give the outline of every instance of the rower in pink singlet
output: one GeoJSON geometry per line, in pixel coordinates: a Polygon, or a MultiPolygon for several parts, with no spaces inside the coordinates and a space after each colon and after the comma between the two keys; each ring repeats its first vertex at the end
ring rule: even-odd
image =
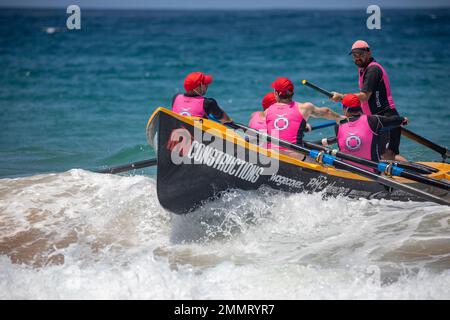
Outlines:
{"type": "MultiPolygon", "coordinates": [[[[380,161],[380,150],[381,150],[379,133],[383,127],[397,127],[403,124],[407,124],[408,119],[397,115],[387,117],[374,115],[367,115],[363,113],[359,98],[354,94],[348,94],[343,97],[342,103],[345,114],[348,118],[348,121],[339,125],[336,129],[336,135],[337,141],[340,151],[362,158],[378,162],[380,161]]],[[[371,171],[375,171],[374,169],[355,163],[346,161],[361,168],[371,171]]]]}
{"type": "MultiPolygon", "coordinates": [[[[277,103],[273,104],[265,111],[266,117],[266,122],[268,135],[292,144],[302,145],[304,132],[307,131],[307,122],[310,116],[324,118],[339,121],[341,116],[329,109],[324,107],[322,108],[315,106],[311,103],[307,102],[303,103],[293,101],[294,87],[292,81],[284,77],[279,77],[271,85],[274,91],[277,103]]],[[[269,143],[268,147],[301,160],[305,159],[304,155],[290,148],[280,146],[275,143],[269,143]]]]}
{"type": "Polygon", "coordinates": [[[253,129],[267,133],[267,128],[266,121],[265,112],[263,112],[266,110],[273,104],[277,102],[276,99],[275,94],[272,92],[266,94],[262,100],[262,106],[264,111],[260,111],[257,111],[252,114],[248,126],[253,129]]]}
{"type": "Polygon", "coordinates": [[[172,111],[181,115],[191,117],[211,118],[223,123],[231,121],[230,117],[219,107],[215,99],[204,97],[210,84],[212,83],[213,79],[211,75],[206,75],[201,72],[192,72],[186,76],[184,82],[185,94],[176,94],[172,100],[172,111]]]}

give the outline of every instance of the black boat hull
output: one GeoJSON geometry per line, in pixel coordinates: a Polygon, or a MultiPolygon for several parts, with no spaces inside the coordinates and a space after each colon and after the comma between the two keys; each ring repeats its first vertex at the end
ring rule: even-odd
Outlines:
{"type": "MultiPolygon", "coordinates": [[[[303,162],[297,159],[266,150],[246,141],[241,136],[210,120],[180,116],[160,107],[151,118],[147,127],[147,137],[150,144],[156,149],[158,162],[157,177],[157,193],[159,201],[164,208],[176,214],[184,214],[193,210],[207,201],[219,196],[224,191],[232,189],[255,190],[264,185],[279,190],[290,192],[323,192],[324,196],[344,195],[352,198],[387,199],[402,201],[424,201],[420,198],[403,191],[389,189],[378,183],[354,174],[341,170],[303,162]]],[[[448,192],[431,187],[426,187],[407,181],[410,185],[445,198],[449,197],[448,192]]]]}

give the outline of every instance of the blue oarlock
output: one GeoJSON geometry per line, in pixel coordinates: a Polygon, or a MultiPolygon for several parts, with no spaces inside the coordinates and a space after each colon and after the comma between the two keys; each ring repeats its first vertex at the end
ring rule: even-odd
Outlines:
{"type": "MultiPolygon", "coordinates": [[[[323,153],[322,159],[322,163],[329,165],[333,165],[336,158],[333,156],[326,154],[323,153]]],[[[321,151],[317,150],[310,150],[309,155],[311,157],[314,159],[316,159],[319,155],[321,151]]]]}
{"type": "MultiPolygon", "coordinates": [[[[404,170],[404,169],[398,167],[394,165],[391,165],[391,175],[396,176],[401,176],[401,175],[404,170]]],[[[381,172],[385,172],[385,171],[389,164],[381,162],[382,163],[378,163],[378,165],[377,169],[381,172]]]]}
{"type": "Polygon", "coordinates": [[[328,165],[333,165],[335,160],[337,159],[333,156],[326,154],[325,153],[322,160],[323,162],[324,163],[328,165]]]}

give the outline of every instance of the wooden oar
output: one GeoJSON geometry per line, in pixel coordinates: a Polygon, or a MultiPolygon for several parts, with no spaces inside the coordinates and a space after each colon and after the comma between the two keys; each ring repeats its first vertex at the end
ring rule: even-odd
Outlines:
{"type": "Polygon", "coordinates": [[[444,163],[446,159],[450,157],[450,151],[445,147],[439,145],[415,133],[410,130],[403,127],[401,127],[402,133],[402,134],[410,139],[419,143],[441,154],[444,163]]]}
{"type": "Polygon", "coordinates": [[[315,159],[321,159],[317,162],[323,163],[361,175],[377,182],[385,186],[397,189],[419,197],[427,201],[429,201],[444,205],[450,206],[450,202],[434,195],[407,185],[398,182],[394,180],[374,173],[347,163],[335,157],[318,150],[310,149],[302,146],[296,145],[286,141],[278,139],[261,132],[238,123],[228,123],[225,125],[233,129],[242,129],[263,137],[269,142],[273,142],[288,149],[300,152],[315,159]]]}
{"type": "Polygon", "coordinates": [[[322,88],[317,86],[317,85],[311,83],[306,80],[302,80],[302,84],[311,88],[331,98],[333,95],[332,93],[322,88]]]}
{"type": "MultiPolygon", "coordinates": [[[[442,155],[443,161],[444,163],[450,156],[450,152],[448,148],[439,145],[415,133],[408,129],[401,127],[401,133],[408,138],[433,150],[442,155]]],[[[331,98],[333,95],[332,93],[316,85],[311,83],[306,80],[302,80],[302,84],[311,88],[331,98]]]]}
{"type": "Polygon", "coordinates": [[[134,169],[138,169],[153,166],[157,164],[157,160],[158,159],[154,158],[152,159],[144,160],[124,165],[108,168],[97,171],[97,173],[108,173],[112,174],[129,171],[134,169]]]}

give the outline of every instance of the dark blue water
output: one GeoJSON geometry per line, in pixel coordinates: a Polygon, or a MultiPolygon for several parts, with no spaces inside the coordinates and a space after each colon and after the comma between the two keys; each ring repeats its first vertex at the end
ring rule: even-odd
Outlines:
{"type": "MultiPolygon", "coordinates": [[[[450,10],[382,10],[382,30],[367,30],[365,11],[203,11],[82,11],[81,30],[67,31],[65,10],[1,10],[0,14],[0,177],[10,177],[67,170],[71,168],[95,168],[149,158],[154,154],[146,141],[145,126],[153,110],[159,106],[169,106],[172,96],[181,91],[184,76],[191,71],[202,71],[213,74],[215,80],[207,92],[237,121],[247,123],[249,114],[259,109],[261,98],[270,90],[270,83],[278,76],[289,76],[296,85],[296,99],[339,109],[338,105],[301,85],[301,79],[307,79],[327,89],[348,92],[357,90],[356,68],[347,53],[353,41],[364,38],[371,45],[375,58],[384,65],[390,76],[395,101],[399,111],[410,119],[409,128],[444,146],[450,138],[450,73],[450,48],[450,10]]],[[[403,138],[401,152],[413,160],[439,160],[438,155],[403,138]]],[[[311,134],[311,139],[331,135],[331,128],[311,134]]]]}

